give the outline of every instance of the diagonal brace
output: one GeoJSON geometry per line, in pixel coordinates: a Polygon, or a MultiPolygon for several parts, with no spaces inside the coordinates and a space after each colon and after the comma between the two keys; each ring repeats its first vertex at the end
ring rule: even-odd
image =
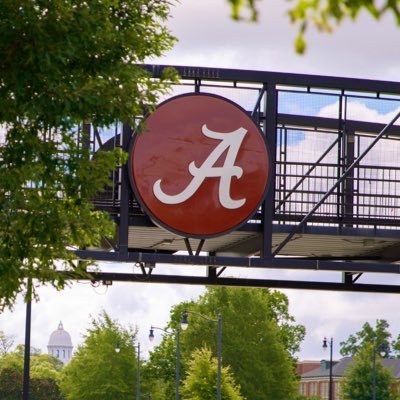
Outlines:
{"type": "Polygon", "coordinates": [[[305,180],[321,162],[326,156],[334,147],[339,142],[339,138],[337,138],[328,148],[311,167],[304,175],[295,185],[290,191],[278,205],[275,209],[275,212],[279,210],[280,208],[288,199],[295,191],[305,180]]]}
{"type": "Polygon", "coordinates": [[[197,256],[199,255],[202,249],[205,242],[205,239],[201,239],[199,243],[195,253],[194,253],[189,240],[188,238],[184,238],[184,241],[188,252],[190,256],[196,255],[197,256]]]}
{"type": "Polygon", "coordinates": [[[257,99],[256,103],[253,110],[251,114],[251,117],[254,117],[258,108],[259,108],[262,98],[264,95],[266,91],[266,89],[265,84],[261,90],[260,89],[259,95],[257,99]]]}

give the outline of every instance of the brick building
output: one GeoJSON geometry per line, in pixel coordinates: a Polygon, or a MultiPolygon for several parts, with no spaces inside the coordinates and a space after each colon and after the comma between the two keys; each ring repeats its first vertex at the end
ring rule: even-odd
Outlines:
{"type": "MultiPolygon", "coordinates": [[[[323,400],[329,400],[329,388],[330,362],[322,359],[320,362],[314,361],[306,361],[300,362],[297,370],[301,378],[299,388],[299,393],[307,397],[319,396],[323,400]]],[[[338,361],[333,361],[332,372],[332,386],[333,392],[331,397],[335,400],[339,400],[340,385],[344,374],[349,365],[353,362],[351,357],[346,357],[338,361]]],[[[395,379],[400,382],[400,359],[382,359],[381,362],[384,367],[390,368],[395,379]]]]}

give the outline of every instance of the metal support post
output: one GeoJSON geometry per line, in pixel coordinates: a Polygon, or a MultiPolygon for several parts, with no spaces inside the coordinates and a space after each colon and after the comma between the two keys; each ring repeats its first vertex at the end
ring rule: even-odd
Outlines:
{"type": "Polygon", "coordinates": [[[26,317],[25,334],[24,362],[23,390],[22,400],[29,400],[30,376],[30,356],[31,324],[31,306],[32,284],[32,279],[28,277],[27,290],[26,317]]]}
{"type": "Polygon", "coordinates": [[[140,343],[138,343],[137,348],[138,353],[137,356],[137,379],[136,396],[136,400],[140,400],[140,343]]]}

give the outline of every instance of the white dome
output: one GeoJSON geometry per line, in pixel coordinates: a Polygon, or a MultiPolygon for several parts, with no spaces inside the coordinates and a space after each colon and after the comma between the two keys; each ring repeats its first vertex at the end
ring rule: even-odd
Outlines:
{"type": "Polygon", "coordinates": [[[72,348],[73,347],[71,338],[70,334],[66,331],[64,329],[61,320],[58,327],[59,328],[52,333],[51,334],[49,340],[48,347],[68,347],[72,348]]]}

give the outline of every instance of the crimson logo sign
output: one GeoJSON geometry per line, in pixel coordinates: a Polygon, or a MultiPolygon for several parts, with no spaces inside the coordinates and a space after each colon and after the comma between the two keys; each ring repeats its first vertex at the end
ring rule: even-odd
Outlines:
{"type": "Polygon", "coordinates": [[[242,108],[230,101],[219,96],[208,94],[188,94],[171,98],[163,103],[146,119],[144,131],[135,135],[130,152],[130,172],[133,189],[139,202],[155,223],[183,236],[205,238],[224,234],[247,221],[260,205],[264,197],[269,175],[269,156],[261,131],[242,108]]]}

